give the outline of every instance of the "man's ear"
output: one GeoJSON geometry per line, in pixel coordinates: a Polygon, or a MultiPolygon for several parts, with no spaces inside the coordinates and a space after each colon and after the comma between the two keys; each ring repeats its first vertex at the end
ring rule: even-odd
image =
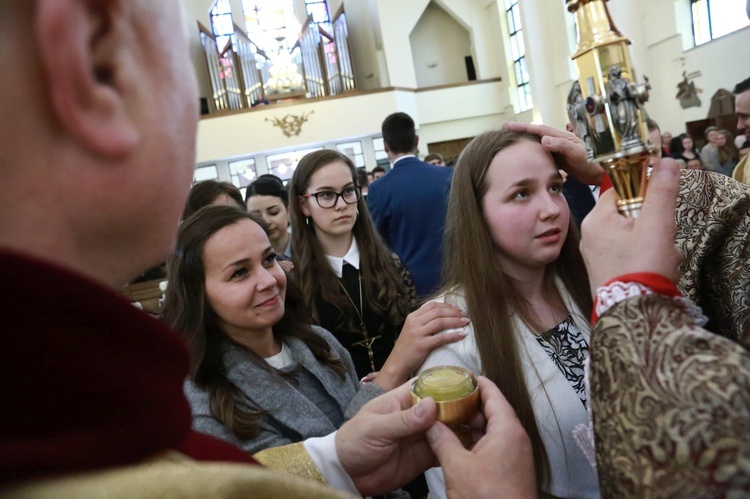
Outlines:
{"type": "Polygon", "coordinates": [[[417,151],[419,142],[419,135],[415,135],[414,147],[414,151],[417,151]]]}
{"type": "Polygon", "coordinates": [[[140,136],[137,125],[130,115],[120,73],[123,60],[123,51],[132,48],[126,44],[135,42],[126,37],[129,27],[126,22],[123,2],[119,0],[38,0],[35,34],[52,109],[57,119],[70,135],[93,152],[108,156],[122,156],[128,154],[139,142],[140,136]]]}

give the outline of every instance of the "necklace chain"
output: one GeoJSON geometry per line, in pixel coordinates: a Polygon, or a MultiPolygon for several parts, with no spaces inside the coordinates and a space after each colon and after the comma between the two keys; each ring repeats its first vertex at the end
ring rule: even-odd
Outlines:
{"type": "Polygon", "coordinates": [[[359,310],[340,279],[339,284],[352,305],[360,321],[360,326],[364,339],[360,341],[353,343],[353,346],[359,346],[367,349],[371,369],[373,372],[376,370],[374,360],[374,353],[372,349],[372,344],[381,337],[380,335],[369,338],[365,325],[364,318],[363,297],[361,273],[357,269],[359,289],[359,310]]]}

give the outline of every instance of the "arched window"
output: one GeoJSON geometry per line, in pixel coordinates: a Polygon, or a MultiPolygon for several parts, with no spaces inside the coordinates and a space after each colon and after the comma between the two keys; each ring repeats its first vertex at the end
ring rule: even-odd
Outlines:
{"type": "Polygon", "coordinates": [[[690,0],[691,8],[694,41],[697,46],[750,25],[750,21],[746,13],[746,0],[690,0]]]}

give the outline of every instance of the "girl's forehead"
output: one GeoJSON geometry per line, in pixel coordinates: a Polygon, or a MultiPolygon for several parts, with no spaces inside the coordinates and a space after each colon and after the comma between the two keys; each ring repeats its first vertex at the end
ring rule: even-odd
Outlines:
{"type": "Polygon", "coordinates": [[[323,184],[330,185],[343,183],[345,184],[353,181],[352,173],[348,165],[341,161],[337,161],[325,165],[317,169],[310,177],[310,185],[323,184]]]}
{"type": "Polygon", "coordinates": [[[487,173],[487,180],[493,185],[498,187],[515,183],[523,180],[548,179],[557,172],[557,167],[550,153],[539,143],[526,140],[522,140],[500,151],[494,156],[487,173]]]}
{"type": "Polygon", "coordinates": [[[260,209],[278,205],[283,204],[281,198],[271,195],[256,195],[249,197],[247,203],[249,207],[251,206],[260,209]]]}
{"type": "Polygon", "coordinates": [[[554,166],[554,161],[552,156],[540,143],[527,140],[521,140],[497,152],[491,161],[491,166],[499,166],[503,170],[509,170],[539,163],[549,164],[550,166],[554,166]]]}

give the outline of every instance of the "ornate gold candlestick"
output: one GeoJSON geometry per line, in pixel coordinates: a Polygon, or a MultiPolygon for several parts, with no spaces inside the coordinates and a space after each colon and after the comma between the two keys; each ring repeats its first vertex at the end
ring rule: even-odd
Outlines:
{"type": "Polygon", "coordinates": [[[648,79],[643,83],[637,83],[628,48],[630,41],[620,33],[614,25],[604,0],[566,0],[569,11],[575,14],[578,42],[576,53],[572,57],[578,67],[580,99],[574,96],[569,97],[568,109],[571,116],[575,116],[577,127],[589,149],[589,157],[603,165],[611,180],[618,195],[618,210],[626,216],[637,216],[644,199],[646,183],[646,172],[650,151],[645,111],[642,106],[648,99],[648,79]]]}

